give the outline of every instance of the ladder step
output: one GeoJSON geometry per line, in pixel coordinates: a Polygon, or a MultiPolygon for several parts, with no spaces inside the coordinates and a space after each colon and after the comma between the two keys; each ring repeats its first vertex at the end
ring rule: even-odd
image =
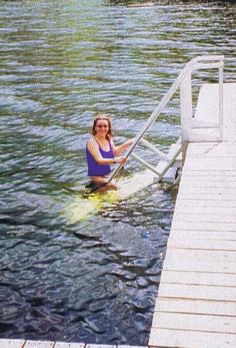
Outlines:
{"type": "Polygon", "coordinates": [[[142,138],[140,141],[140,143],[144,146],[148,148],[158,155],[161,159],[164,159],[166,156],[166,154],[161,151],[155,146],[146,140],[147,139],[142,138]]]}
{"type": "Polygon", "coordinates": [[[132,154],[131,152],[131,156],[141,163],[143,164],[157,175],[159,176],[162,174],[158,172],[156,168],[144,160],[133,152],[132,154]]]}

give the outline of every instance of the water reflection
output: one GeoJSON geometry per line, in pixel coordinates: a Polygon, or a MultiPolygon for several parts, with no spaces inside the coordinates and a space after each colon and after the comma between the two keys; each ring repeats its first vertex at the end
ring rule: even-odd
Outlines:
{"type": "MultiPolygon", "coordinates": [[[[116,202],[78,223],[72,223],[63,212],[77,196],[81,197],[87,178],[84,148],[95,112],[104,112],[112,116],[117,143],[134,136],[186,62],[200,53],[223,54],[231,58],[234,54],[233,45],[235,17],[235,5],[224,2],[194,2],[150,1],[155,6],[129,7],[124,5],[147,3],[134,1],[59,1],[46,1],[1,1],[1,13],[0,32],[2,45],[0,65],[0,124],[1,188],[0,192],[1,244],[0,306],[1,310],[0,337],[9,337],[128,344],[146,345],[172,216],[176,191],[153,186],[127,200],[116,202]]],[[[178,93],[148,135],[149,140],[159,145],[163,151],[180,135],[178,93]]],[[[227,61],[224,78],[231,82],[236,71],[232,62],[227,61]]],[[[131,174],[134,169],[142,168],[132,160],[127,165],[124,175],[131,174]]],[[[152,154],[145,153],[146,159],[152,161],[152,154]]],[[[207,74],[201,73],[201,80],[205,79],[207,74]]]]}

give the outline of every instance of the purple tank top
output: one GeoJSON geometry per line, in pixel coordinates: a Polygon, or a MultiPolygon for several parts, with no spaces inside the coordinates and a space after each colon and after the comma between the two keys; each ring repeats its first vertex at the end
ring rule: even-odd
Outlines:
{"type": "MultiPolygon", "coordinates": [[[[104,176],[110,173],[111,172],[111,168],[110,165],[101,165],[96,162],[94,158],[91,154],[86,145],[86,155],[88,167],[88,176],[104,176]]],[[[99,146],[99,151],[103,158],[114,158],[114,153],[112,149],[110,141],[109,142],[109,151],[104,151],[101,147],[99,143],[97,142],[99,146]]]]}

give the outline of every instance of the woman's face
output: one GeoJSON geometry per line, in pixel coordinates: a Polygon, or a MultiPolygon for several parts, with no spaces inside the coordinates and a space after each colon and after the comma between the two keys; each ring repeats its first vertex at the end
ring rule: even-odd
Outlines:
{"type": "Polygon", "coordinates": [[[107,133],[109,129],[109,124],[107,120],[105,119],[98,119],[96,123],[95,130],[96,130],[96,134],[102,136],[106,136],[107,133]]]}

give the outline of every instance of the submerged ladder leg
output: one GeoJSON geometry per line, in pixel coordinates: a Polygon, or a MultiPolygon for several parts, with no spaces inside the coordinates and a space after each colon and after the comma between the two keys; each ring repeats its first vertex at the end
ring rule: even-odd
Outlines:
{"type": "MultiPolygon", "coordinates": [[[[179,144],[177,141],[176,145],[178,145],[174,152],[172,153],[170,158],[163,164],[164,163],[159,163],[159,169],[157,165],[157,169],[160,173],[160,175],[157,181],[155,182],[160,182],[163,178],[167,172],[173,165],[177,159],[182,150],[182,144],[179,144]]],[[[174,179],[175,181],[175,178],[174,179]]]]}

